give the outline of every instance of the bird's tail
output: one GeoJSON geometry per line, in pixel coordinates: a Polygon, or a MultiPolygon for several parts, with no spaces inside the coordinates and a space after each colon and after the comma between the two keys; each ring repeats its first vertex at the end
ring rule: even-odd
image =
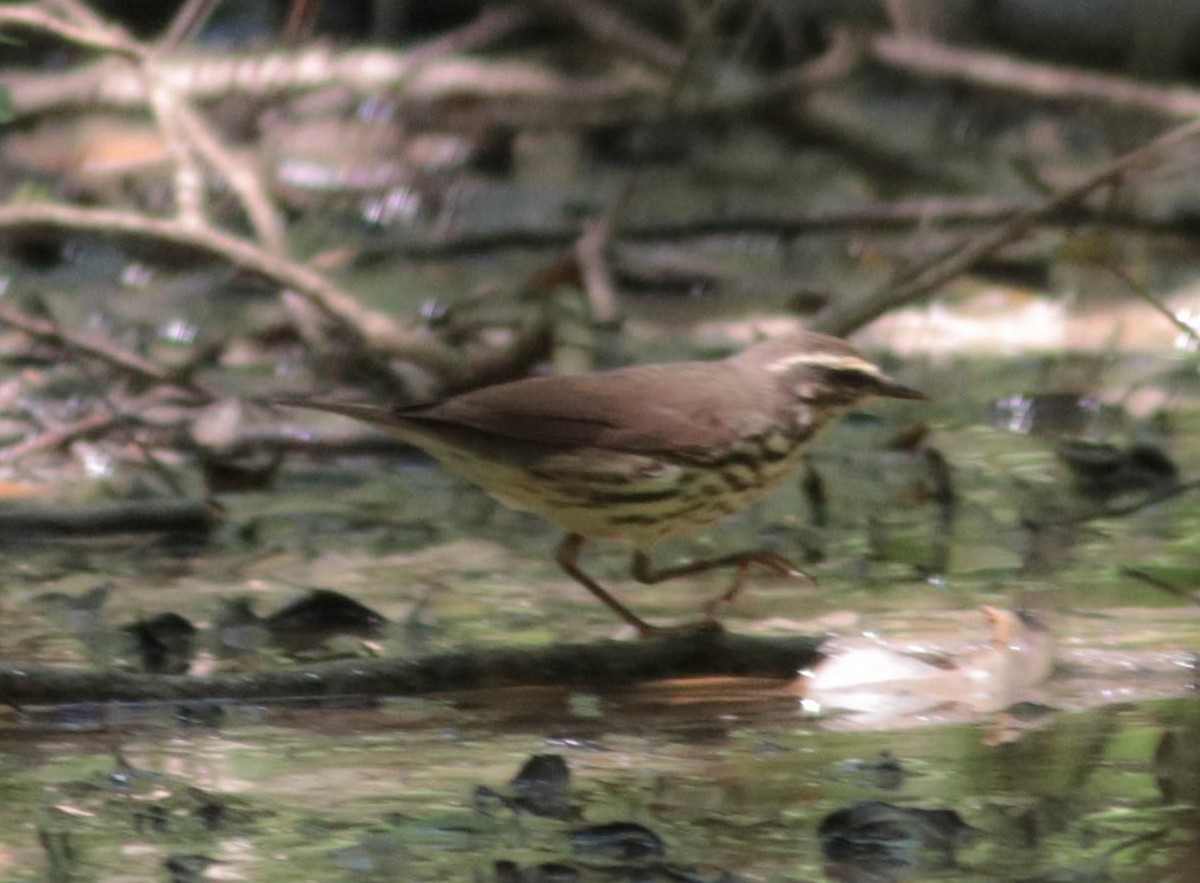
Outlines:
{"type": "Polygon", "coordinates": [[[386,429],[396,430],[401,422],[399,409],[368,404],[296,397],[284,397],[271,400],[273,405],[322,411],[348,417],[386,429]]]}

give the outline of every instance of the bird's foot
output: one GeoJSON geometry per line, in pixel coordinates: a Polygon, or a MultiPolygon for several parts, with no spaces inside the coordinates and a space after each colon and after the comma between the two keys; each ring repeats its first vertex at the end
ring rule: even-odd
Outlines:
{"type": "Polygon", "coordinates": [[[744,589],[748,570],[751,566],[758,566],[777,576],[783,577],[802,578],[816,585],[816,579],[785,557],[772,552],[763,551],[747,554],[741,559],[734,581],[728,590],[708,601],[702,609],[708,618],[714,619],[718,611],[735,600],[744,589]]]}
{"type": "Polygon", "coordinates": [[[776,575],[797,578],[802,578],[816,585],[816,579],[810,574],[795,564],[789,559],[781,555],[771,552],[759,552],[747,560],[747,564],[755,564],[776,575]]]}

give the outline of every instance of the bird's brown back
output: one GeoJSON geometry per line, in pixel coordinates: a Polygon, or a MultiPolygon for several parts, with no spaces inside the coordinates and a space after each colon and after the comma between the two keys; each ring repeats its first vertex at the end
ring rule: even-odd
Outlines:
{"type": "Polygon", "coordinates": [[[709,363],[695,362],[640,366],[586,375],[526,379],[476,390],[433,405],[394,411],[398,421],[465,428],[495,436],[557,447],[589,447],[628,453],[680,453],[730,446],[742,438],[768,432],[776,416],[771,378],[745,373],[726,361],[709,363]]]}

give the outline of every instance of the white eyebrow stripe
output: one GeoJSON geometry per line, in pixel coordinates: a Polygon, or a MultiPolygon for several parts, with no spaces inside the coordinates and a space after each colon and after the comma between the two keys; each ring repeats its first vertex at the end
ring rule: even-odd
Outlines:
{"type": "Polygon", "coordinates": [[[874,377],[882,377],[882,372],[880,368],[872,363],[858,357],[828,353],[796,353],[773,361],[766,366],[766,370],[771,373],[780,373],[788,370],[798,364],[846,370],[855,370],[874,377]]]}

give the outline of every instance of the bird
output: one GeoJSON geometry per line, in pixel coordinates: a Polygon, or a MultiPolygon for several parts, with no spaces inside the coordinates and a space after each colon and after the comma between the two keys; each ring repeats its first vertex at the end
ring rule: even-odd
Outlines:
{"type": "Polygon", "coordinates": [[[755,549],[656,570],[648,553],[658,543],[727,519],[762,499],[801,466],[806,448],[822,428],[860,401],[873,396],[918,400],[926,396],[896,380],[841,339],[803,330],[763,341],[723,359],[638,365],[582,374],[530,377],[476,389],[429,404],[389,406],[294,397],[276,399],[276,404],[335,413],[379,427],[432,455],[446,471],[470,481],[507,506],[536,513],[567,532],[554,557],[563,570],[645,638],[664,631],[642,619],[583,570],[578,560],[586,542],[617,539],[634,545],[630,574],[640,583],[651,584],[725,567],[736,570],[731,587],[706,605],[703,626],[718,627],[712,611],[739,595],[749,569],[756,566],[778,575],[805,576],[793,563],[775,552],[755,549]]]}

